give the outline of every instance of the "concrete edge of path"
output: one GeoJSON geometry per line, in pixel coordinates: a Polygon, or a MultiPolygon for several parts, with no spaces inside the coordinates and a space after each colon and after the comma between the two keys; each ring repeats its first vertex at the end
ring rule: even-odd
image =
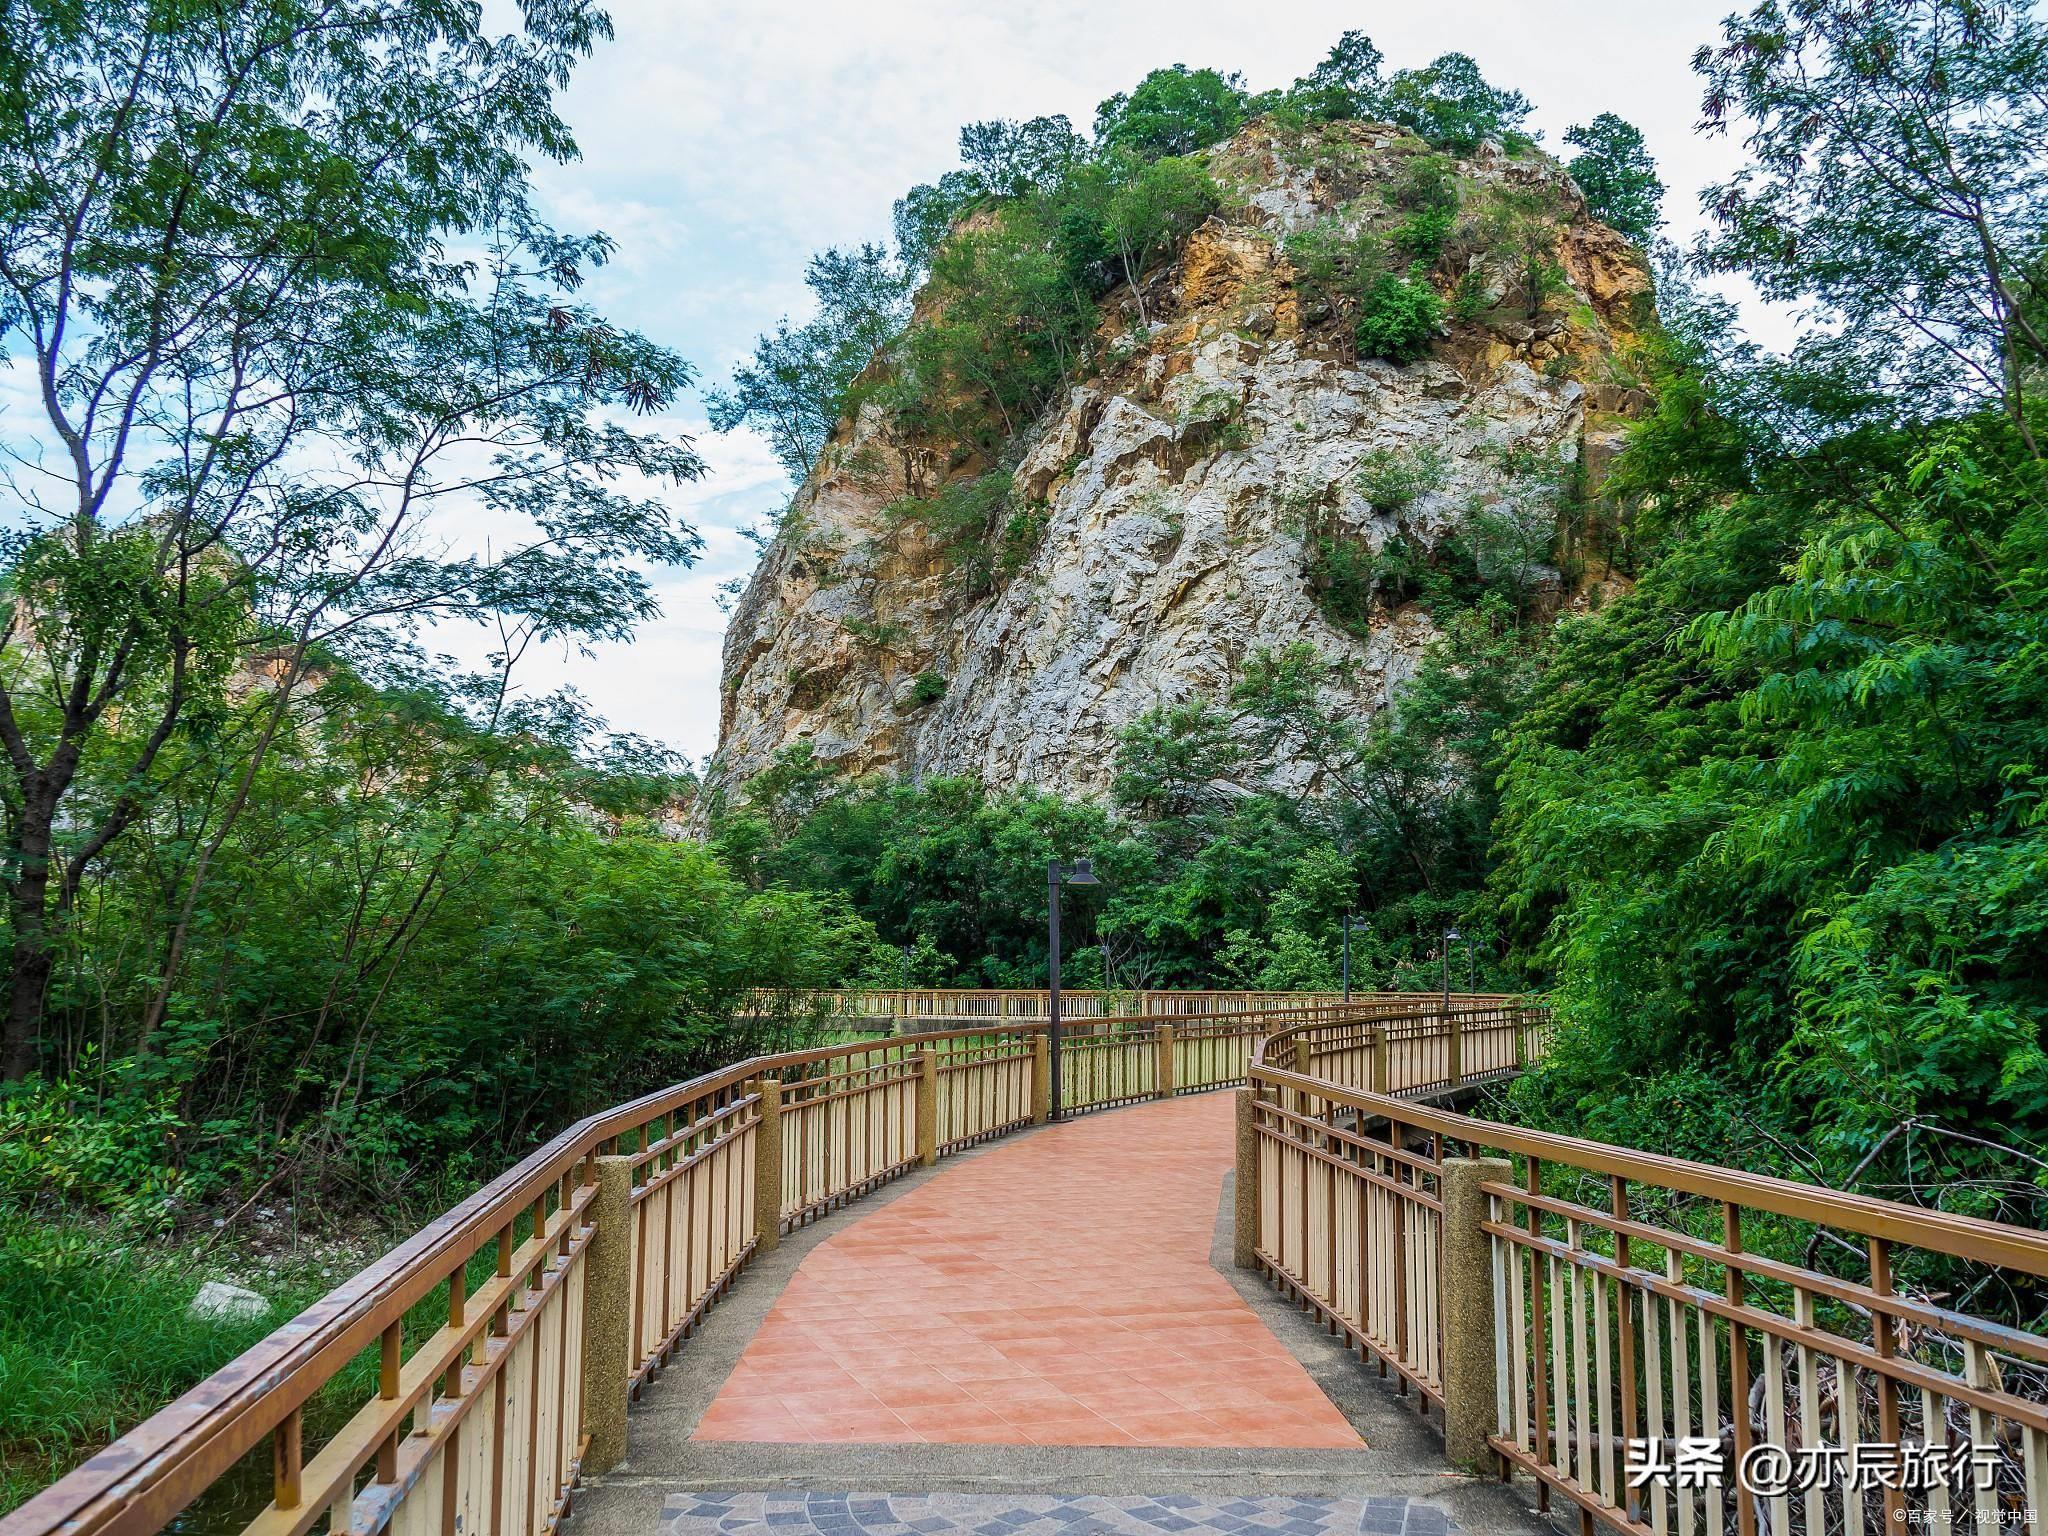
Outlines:
{"type": "Polygon", "coordinates": [[[626,1460],[576,1495],[571,1536],[654,1536],[667,1496],[693,1490],[781,1489],[1093,1494],[1280,1493],[1334,1497],[1409,1496],[1438,1504],[1467,1532],[1516,1536],[1552,1529],[1516,1490],[1444,1466],[1439,1438],[1333,1338],[1257,1277],[1231,1263],[1231,1175],[1222,1176],[1210,1262],[1367,1440],[1366,1450],[903,1444],[768,1444],[692,1440],[691,1434],[797,1269],[813,1248],[872,1212],[969,1160],[1028,1136],[1058,1134],[1052,1126],[1033,1128],[974,1148],[903,1176],[864,1199],[786,1235],[774,1251],[748,1265],[730,1294],[633,1407],[626,1460]]]}

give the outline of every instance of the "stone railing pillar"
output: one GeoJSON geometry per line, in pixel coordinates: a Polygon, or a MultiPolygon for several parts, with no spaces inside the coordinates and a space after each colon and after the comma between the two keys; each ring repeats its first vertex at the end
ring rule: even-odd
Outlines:
{"type": "Polygon", "coordinates": [[[595,1230],[584,1257],[582,1428],[589,1440],[581,1468],[586,1478],[612,1469],[626,1453],[630,1362],[632,1259],[632,1159],[624,1156],[606,1156],[595,1159],[596,1193],[586,1210],[595,1230]]]}
{"type": "Polygon", "coordinates": [[[1156,1081],[1155,1098],[1172,1098],[1177,1090],[1174,1028],[1169,1022],[1155,1025],[1155,1073],[1156,1081]]]}
{"type": "Polygon", "coordinates": [[[916,1091],[915,1114],[919,1164],[932,1167],[937,1161],[939,1141],[938,1106],[938,1066],[936,1052],[925,1050],[915,1054],[918,1074],[916,1091]]]}
{"type": "Polygon", "coordinates": [[[1033,1125],[1044,1125],[1050,1121],[1051,1087],[1049,1036],[1042,1029],[1032,1035],[1031,1089],[1032,1121],[1033,1125]]]}
{"type": "Polygon", "coordinates": [[[1236,1266],[1243,1269],[1257,1269],[1259,1265],[1257,1254],[1260,1220],[1260,1139],[1257,1129],[1257,1089],[1252,1085],[1236,1092],[1236,1127],[1233,1255],[1236,1266]]]}
{"type": "Polygon", "coordinates": [[[757,1253],[764,1254],[776,1248],[779,1242],[783,1189],[782,1163],[781,1084],[777,1078],[762,1078],[753,1086],[760,1096],[760,1116],[755,1135],[755,1225],[757,1253]]]}
{"type": "Polygon", "coordinates": [[[1442,1271],[1444,1422],[1446,1457],[1456,1465],[1479,1468],[1491,1460],[1486,1438],[1497,1429],[1498,1411],[1494,1271],[1490,1236],[1481,1229],[1490,1202],[1479,1186],[1485,1181],[1506,1182],[1513,1180],[1512,1163],[1504,1158],[1448,1158],[1442,1163],[1443,1237],[1442,1271]]]}

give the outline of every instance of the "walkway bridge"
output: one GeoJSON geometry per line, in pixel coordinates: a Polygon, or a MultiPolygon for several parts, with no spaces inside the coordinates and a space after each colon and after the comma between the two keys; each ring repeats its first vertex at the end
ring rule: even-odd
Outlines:
{"type": "Polygon", "coordinates": [[[133,1536],[165,1529],[267,1536],[457,1536],[648,1535],[995,1536],[1438,1536],[1450,1529],[1540,1530],[1559,1518],[1651,1536],[1859,1536],[1911,1524],[1968,1532],[2048,1531],[2048,1340],[1970,1313],[1969,1298],[2038,1296],[2048,1265],[2044,1234],[1492,1123],[1457,1112],[1458,1098],[1541,1055],[1546,1016],[1503,998],[1386,998],[1100,1018],[1060,1042],[1067,1116],[1050,1124],[1051,1042],[1034,1019],[758,1058],[583,1120],[8,1518],[0,1536],[133,1536]],[[1741,1459],[1879,1468],[1874,1478],[1737,1492],[1741,1459]],[[1916,1280],[1933,1273],[1965,1300],[1951,1306],[1916,1280]],[[1632,1480],[1632,1460],[1671,1470],[1632,1480]]]}

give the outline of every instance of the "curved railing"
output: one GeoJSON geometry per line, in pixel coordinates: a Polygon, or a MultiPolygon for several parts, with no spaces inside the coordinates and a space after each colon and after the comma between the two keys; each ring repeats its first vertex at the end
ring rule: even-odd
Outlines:
{"type": "MultiPolygon", "coordinates": [[[[761,1016],[817,1015],[830,1019],[916,1028],[923,1022],[945,1022],[1041,1020],[1047,1016],[1049,995],[1045,989],[912,988],[816,990],[760,989],[740,1011],[761,1016]]],[[[1061,1000],[1063,1016],[1074,1021],[1129,1017],[1168,1019],[1262,1011],[1306,1006],[1378,1003],[1413,1008],[1428,1000],[1424,994],[1356,990],[1350,994],[1238,990],[1062,989],[1061,1000]]],[[[1459,993],[1454,1000],[1510,1001],[1507,995],[1459,993]]]]}
{"type": "Polygon", "coordinates": [[[1855,1535],[1929,1524],[1979,1535],[2048,1527],[2048,1340],[1936,1291],[2004,1297],[2019,1316],[2039,1309],[2048,1273],[2048,1234],[1481,1120],[1396,1096],[1477,1066],[1495,1072],[1525,1029],[1466,1018],[1460,1045],[1483,1056],[1445,1063],[1448,1038],[1411,1036],[1412,1020],[1308,1021],[1270,1033],[1251,1068],[1240,1111],[1237,1256],[1313,1308],[1440,1418],[1452,1459],[1525,1471],[1592,1520],[1651,1536],[1855,1535]]]}
{"type": "MultiPolygon", "coordinates": [[[[749,1261],[790,1229],[939,1157],[1047,1118],[1051,1051],[1043,1024],[1028,1020],[757,1057],[581,1120],[4,1520],[0,1536],[105,1536],[161,1530],[269,1447],[263,1507],[203,1522],[257,1536],[373,1536],[387,1528],[545,1536],[560,1522],[579,1476],[623,1454],[626,1399],[659,1372],[749,1261]],[[355,1360],[375,1351],[375,1386],[359,1401],[333,1404],[355,1360]]],[[[1063,1103],[1076,1111],[1243,1081],[1258,1037],[1276,1028],[1343,1024],[1418,1004],[1416,998],[1204,1011],[1184,1021],[1149,1013],[1081,1020],[1062,1037],[1063,1103]]],[[[1457,1010],[1438,1026],[1459,1029],[1457,1010]]]]}

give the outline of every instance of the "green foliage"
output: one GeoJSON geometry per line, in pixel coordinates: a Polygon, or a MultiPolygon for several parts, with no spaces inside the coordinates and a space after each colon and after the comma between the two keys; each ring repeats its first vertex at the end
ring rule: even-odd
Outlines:
{"type": "Polygon", "coordinates": [[[1125,151],[1147,159],[1186,156],[1231,137],[1246,118],[1246,97],[1239,76],[1208,69],[1194,70],[1180,64],[1151,71],[1132,91],[1112,96],[1098,106],[1094,127],[1095,140],[1103,149],[1125,151]]]}
{"type": "Polygon", "coordinates": [[[1525,319],[1535,320],[1552,299],[1571,290],[1557,257],[1561,212],[1550,195],[1538,188],[1507,188],[1494,191],[1478,221],[1479,234],[1490,255],[1507,263],[1522,301],[1525,319]]]}
{"type": "Polygon", "coordinates": [[[1029,557],[1043,528],[1043,509],[1012,508],[1012,477],[1006,472],[996,471],[946,484],[935,496],[901,498],[884,509],[884,515],[894,527],[914,527],[936,556],[953,569],[963,592],[970,596],[986,592],[998,579],[1014,574],[1029,557]]]}
{"type": "Polygon", "coordinates": [[[1455,223],[1455,213],[1449,210],[1427,209],[1410,214],[1397,224],[1388,237],[1391,248],[1399,256],[1425,265],[1440,255],[1455,223]]]}
{"type": "Polygon", "coordinates": [[[1608,481],[1652,542],[1634,590],[1560,627],[1551,687],[1510,734],[1495,889],[1529,962],[1554,970],[1564,1023],[1557,1058],[1518,1097],[1525,1110],[1642,1142],[1669,1135],[1668,1105],[1709,1076],[1730,1117],[1690,1119],[1675,1150],[2037,1226],[2048,1207],[2042,1153],[2048,1134],[2047,994],[2031,959],[2044,926],[2039,765],[2048,751],[2037,632],[2048,472],[2011,418],[1988,408],[1926,428],[1861,428],[1804,448],[1776,431],[1840,395],[1795,360],[1766,362],[1731,340],[1724,311],[1667,286],[1669,332],[1637,359],[1658,399],[1608,481]]]}
{"type": "Polygon", "coordinates": [[[783,318],[772,333],[758,339],[752,361],[735,369],[729,388],[705,392],[709,421],[720,432],[751,424],[761,430],[786,473],[799,483],[808,477],[836,425],[847,410],[854,383],[901,328],[907,315],[908,276],[880,246],[869,244],[849,253],[831,249],[811,259],[805,281],[817,299],[816,314],[800,327],[783,318]]]}
{"type": "Polygon", "coordinates": [[[921,707],[936,703],[944,697],[947,690],[947,682],[943,675],[928,670],[919,674],[913,679],[910,695],[914,704],[921,707]]]}
{"type": "Polygon", "coordinates": [[[1194,158],[1169,157],[1152,161],[1114,161],[1113,182],[1103,212],[1103,238],[1118,254],[1126,281],[1131,284],[1138,299],[1141,321],[1145,318],[1143,293],[1137,281],[1154,258],[1171,250],[1218,205],[1218,193],[1205,168],[1194,158]]]}
{"type": "Polygon", "coordinates": [[[46,1082],[36,1080],[0,1090],[0,1207],[24,1210],[43,1204],[55,1211],[79,1207],[109,1211],[140,1227],[158,1226],[167,1216],[167,1202],[177,1182],[175,1140],[182,1127],[172,1093],[139,1095],[122,1090],[120,1067],[101,1074],[92,1054],[81,1054],[81,1076],[46,1082]],[[121,1107],[118,1117],[103,1113],[108,1098],[121,1107]]]}
{"type": "Polygon", "coordinates": [[[1774,6],[1727,19],[1722,44],[1699,55],[1709,126],[1739,122],[1753,163],[1701,196],[1715,223],[1700,252],[1708,270],[1743,273],[1765,297],[1814,316],[1794,359],[1808,382],[1796,391],[1760,390],[1750,401],[1805,446],[1849,423],[1931,415],[1994,401],[2024,438],[2031,433],[2022,400],[2048,358],[2038,296],[2042,233],[2048,218],[2048,30],[2035,6],[1962,4],[1949,0],[1875,0],[1865,6],[1774,6]]]}
{"type": "Polygon", "coordinates": [[[1564,136],[1565,142],[1580,150],[1565,167],[1584,194],[1592,214],[1641,244],[1647,243],[1661,221],[1660,206],[1665,189],[1640,131],[1613,113],[1602,112],[1588,125],[1573,125],[1564,136]]]}
{"type": "Polygon", "coordinates": [[[1248,116],[1266,113],[1291,124],[1309,124],[1369,117],[1375,114],[1381,85],[1380,76],[1383,54],[1362,31],[1346,31],[1316,68],[1285,91],[1264,93],[1249,104],[1248,116]]]}
{"type": "Polygon", "coordinates": [[[1520,130],[1533,109],[1522,93],[1490,87],[1469,55],[1454,52],[1443,55],[1421,70],[1402,70],[1391,77],[1380,97],[1379,110],[1390,120],[1409,128],[1434,148],[1460,155],[1472,153],[1484,139],[1498,140],[1512,147],[1517,140],[1526,141],[1520,130]]]}
{"type": "Polygon", "coordinates": [[[1379,512],[1392,513],[1401,511],[1421,496],[1441,487],[1448,469],[1444,452],[1432,443],[1406,448],[1375,448],[1364,455],[1354,479],[1357,490],[1379,512]]]}
{"type": "MultiPolygon", "coordinates": [[[[512,650],[537,637],[621,640],[655,608],[650,572],[691,561],[699,545],[663,490],[704,472],[686,440],[632,424],[663,411],[692,377],[681,358],[590,308],[576,290],[613,250],[604,236],[560,234],[538,215],[529,162],[574,157],[555,96],[610,23],[594,6],[572,2],[490,13],[471,6],[391,7],[362,0],[206,10],[117,2],[11,8],[0,49],[7,108],[0,116],[1,344],[10,362],[52,383],[8,430],[42,465],[9,522],[0,623],[38,663],[0,675],[5,824],[0,860],[12,949],[0,1074],[11,1081],[52,1063],[44,1004],[96,859],[142,860],[130,847],[171,761],[208,748],[232,709],[224,679],[261,665],[283,710],[323,652],[373,664],[401,635],[451,618],[499,625],[512,650]]],[[[194,942],[197,900],[179,896],[168,931],[151,935],[162,980],[142,1014],[156,1030],[194,942]]],[[[186,886],[196,890],[244,810],[233,776],[184,836],[200,843],[186,886]]]]}
{"type": "Polygon", "coordinates": [[[1361,355],[1401,363],[1411,362],[1425,355],[1443,325],[1443,303],[1420,266],[1413,267],[1406,277],[1382,272],[1361,294],[1353,332],[1361,355]]]}

